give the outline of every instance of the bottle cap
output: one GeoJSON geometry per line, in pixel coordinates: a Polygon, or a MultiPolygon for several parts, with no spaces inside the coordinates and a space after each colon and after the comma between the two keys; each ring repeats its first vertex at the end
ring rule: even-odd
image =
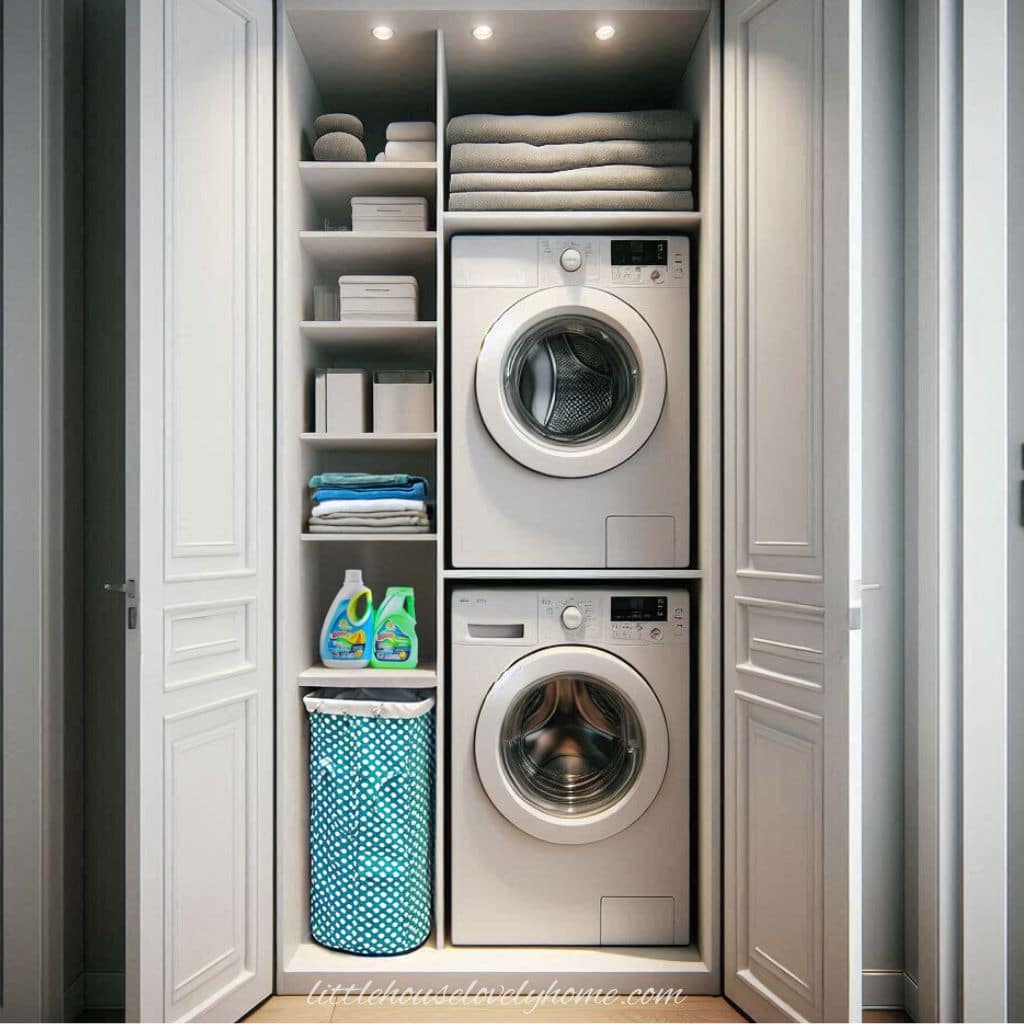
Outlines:
{"type": "Polygon", "coordinates": [[[345,583],[362,583],[363,579],[361,569],[347,569],[345,575],[345,583]]]}

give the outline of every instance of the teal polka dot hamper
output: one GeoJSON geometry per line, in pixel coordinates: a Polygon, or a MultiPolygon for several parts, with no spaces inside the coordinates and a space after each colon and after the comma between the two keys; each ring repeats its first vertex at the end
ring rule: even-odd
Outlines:
{"type": "Polygon", "coordinates": [[[303,698],[309,717],[310,749],[310,803],[311,933],[315,941],[329,948],[370,956],[397,955],[418,948],[429,936],[432,924],[432,881],[435,697],[411,690],[364,689],[315,692],[303,698]]]}

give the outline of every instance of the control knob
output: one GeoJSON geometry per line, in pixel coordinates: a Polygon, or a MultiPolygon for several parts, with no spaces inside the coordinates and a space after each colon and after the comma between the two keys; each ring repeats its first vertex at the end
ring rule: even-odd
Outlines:
{"type": "Polygon", "coordinates": [[[572,605],[568,605],[561,611],[561,621],[564,627],[569,630],[576,630],[583,624],[583,615],[579,607],[572,605]]]}
{"type": "Polygon", "coordinates": [[[582,255],[578,249],[574,247],[569,247],[562,252],[560,258],[560,263],[563,269],[568,272],[575,272],[581,268],[583,260],[582,255]]]}

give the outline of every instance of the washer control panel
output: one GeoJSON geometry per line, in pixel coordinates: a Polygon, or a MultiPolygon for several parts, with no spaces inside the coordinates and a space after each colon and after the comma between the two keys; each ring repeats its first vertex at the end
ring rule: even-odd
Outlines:
{"type": "Polygon", "coordinates": [[[607,641],[632,644],[689,643],[689,595],[683,590],[627,589],[596,593],[582,588],[574,591],[543,591],[538,596],[538,639],[543,642],[590,642],[607,641]]]}
{"type": "Polygon", "coordinates": [[[619,286],[657,288],[681,288],[689,285],[689,239],[685,237],[579,237],[542,237],[538,239],[538,282],[541,287],[560,285],[619,286]]]}

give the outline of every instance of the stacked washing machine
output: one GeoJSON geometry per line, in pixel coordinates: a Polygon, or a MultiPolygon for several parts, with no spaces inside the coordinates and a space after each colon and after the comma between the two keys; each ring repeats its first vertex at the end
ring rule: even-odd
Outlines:
{"type": "Polygon", "coordinates": [[[687,238],[467,236],[453,238],[451,258],[451,555],[453,567],[472,570],[533,570],[544,583],[456,586],[451,605],[451,936],[463,945],[686,945],[690,930],[690,603],[685,588],[602,580],[601,570],[636,570],[647,579],[690,564],[690,270],[687,238]],[[588,569],[579,585],[547,582],[588,569]]]}

